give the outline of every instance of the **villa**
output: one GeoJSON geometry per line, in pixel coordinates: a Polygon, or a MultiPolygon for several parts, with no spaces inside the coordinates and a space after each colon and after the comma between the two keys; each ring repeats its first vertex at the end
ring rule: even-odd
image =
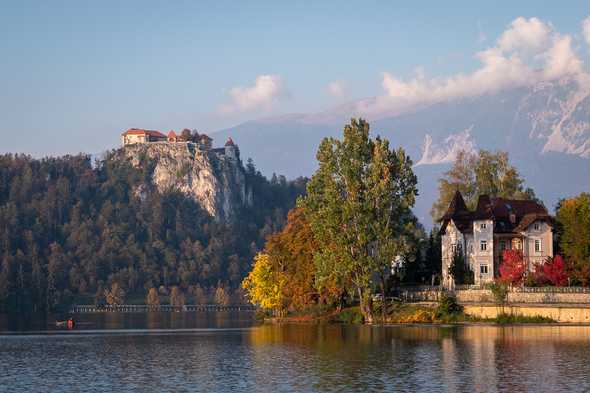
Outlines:
{"type": "Polygon", "coordinates": [[[474,283],[478,285],[493,281],[498,274],[503,252],[512,249],[522,251],[529,272],[537,264],[541,264],[553,255],[553,219],[542,204],[531,200],[517,200],[501,198],[493,198],[486,195],[480,195],[474,212],[468,209],[460,192],[456,191],[448,209],[441,220],[442,265],[443,285],[451,289],[454,285],[453,277],[448,272],[456,252],[462,253],[465,262],[474,274],[474,283]]]}

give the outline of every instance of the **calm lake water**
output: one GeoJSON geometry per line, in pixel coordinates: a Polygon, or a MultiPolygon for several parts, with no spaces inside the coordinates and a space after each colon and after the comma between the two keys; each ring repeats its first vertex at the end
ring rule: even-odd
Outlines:
{"type": "Polygon", "coordinates": [[[211,313],[79,315],[80,323],[75,331],[60,331],[43,321],[16,321],[0,316],[0,392],[188,392],[192,391],[215,392],[243,391],[256,392],[330,392],[353,391],[437,392],[590,392],[590,327],[558,326],[518,326],[506,327],[484,326],[448,327],[426,326],[385,327],[289,324],[285,325],[256,325],[249,314],[211,313]]]}

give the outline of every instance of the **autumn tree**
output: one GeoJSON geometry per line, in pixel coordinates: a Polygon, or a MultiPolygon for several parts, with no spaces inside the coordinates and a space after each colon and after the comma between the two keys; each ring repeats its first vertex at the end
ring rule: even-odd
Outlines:
{"type": "Polygon", "coordinates": [[[124,304],[125,300],[126,293],[124,289],[115,281],[111,286],[111,287],[104,290],[104,296],[107,304],[112,305],[120,305],[124,304]]]}
{"type": "Polygon", "coordinates": [[[247,277],[243,280],[242,285],[248,296],[251,303],[259,306],[264,309],[273,311],[275,315],[279,316],[283,315],[284,306],[283,305],[283,288],[286,282],[284,274],[273,267],[268,254],[260,253],[255,256],[253,267],[247,277]]]}
{"type": "Polygon", "coordinates": [[[285,278],[285,284],[283,288],[284,305],[288,310],[300,311],[320,301],[330,304],[338,300],[342,291],[334,287],[333,282],[324,282],[316,286],[315,275],[314,253],[317,247],[310,225],[302,208],[295,208],[289,212],[285,228],[281,231],[270,236],[265,245],[264,251],[269,257],[273,268],[281,272],[285,278]]]}
{"type": "Polygon", "coordinates": [[[531,188],[525,188],[524,181],[516,168],[509,164],[508,152],[492,152],[484,150],[475,153],[459,151],[453,165],[439,181],[439,196],[432,206],[431,214],[434,221],[438,221],[446,211],[456,191],[460,191],[468,208],[475,209],[479,195],[486,194],[492,197],[501,197],[515,199],[536,199],[534,192],[531,188]]]}
{"type": "Polygon", "coordinates": [[[214,299],[216,304],[219,305],[225,306],[229,304],[230,302],[230,297],[223,285],[219,284],[218,285],[215,290],[214,299]]]}
{"type": "Polygon", "coordinates": [[[149,289],[146,299],[146,304],[151,307],[150,308],[159,306],[160,304],[160,300],[159,295],[156,289],[156,288],[153,287],[149,289]]]}
{"type": "Polygon", "coordinates": [[[416,178],[411,169],[411,161],[402,149],[391,151],[387,140],[369,138],[369,125],[366,121],[353,119],[350,124],[344,127],[343,139],[325,138],[320,144],[317,154],[319,167],[308,184],[306,197],[300,200],[300,206],[304,208],[318,246],[314,259],[316,267],[316,280],[337,277],[343,282],[349,282],[360,299],[361,311],[366,320],[371,322],[373,318],[371,286],[371,277],[389,267],[394,256],[402,251],[409,218],[408,210],[413,206],[416,194],[416,178]]]}
{"type": "Polygon", "coordinates": [[[184,306],[185,302],[185,297],[181,289],[177,286],[173,286],[170,291],[169,300],[170,305],[173,306],[184,306]]]}

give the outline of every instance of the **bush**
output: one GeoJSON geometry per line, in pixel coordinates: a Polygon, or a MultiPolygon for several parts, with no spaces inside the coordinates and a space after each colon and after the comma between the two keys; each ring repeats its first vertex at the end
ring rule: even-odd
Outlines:
{"type": "Polygon", "coordinates": [[[335,317],[335,321],[338,322],[352,324],[360,324],[364,323],[364,318],[358,307],[355,307],[346,309],[341,312],[335,317]]]}
{"type": "Polygon", "coordinates": [[[494,321],[499,324],[525,323],[552,323],[557,322],[551,318],[538,315],[536,316],[526,316],[503,313],[497,316],[494,321]]]}
{"type": "Polygon", "coordinates": [[[457,302],[456,297],[443,293],[439,301],[437,309],[437,316],[441,317],[442,316],[446,316],[456,314],[462,312],[462,308],[457,302]]]}
{"type": "Polygon", "coordinates": [[[504,304],[507,300],[508,290],[508,286],[505,282],[497,281],[489,285],[489,289],[490,289],[493,295],[496,302],[500,304],[504,304]]]}

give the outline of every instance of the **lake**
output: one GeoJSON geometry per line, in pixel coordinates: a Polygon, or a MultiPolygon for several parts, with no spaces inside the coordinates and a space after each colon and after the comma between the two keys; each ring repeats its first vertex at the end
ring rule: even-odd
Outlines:
{"type": "Polygon", "coordinates": [[[231,391],[288,392],[394,391],[401,392],[590,392],[590,327],[562,326],[393,326],[311,325],[305,324],[257,325],[248,313],[152,313],[138,314],[77,315],[78,325],[74,331],[61,331],[52,326],[53,320],[16,321],[0,315],[0,391],[13,392],[146,392],[227,392],[231,391]]]}

